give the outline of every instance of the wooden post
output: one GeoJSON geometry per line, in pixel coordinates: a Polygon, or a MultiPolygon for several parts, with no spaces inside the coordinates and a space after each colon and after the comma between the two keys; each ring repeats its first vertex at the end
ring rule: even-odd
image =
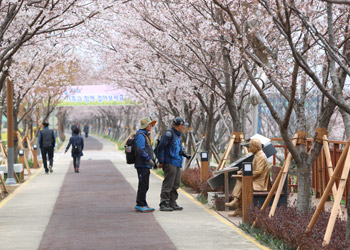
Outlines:
{"type": "MultiPolygon", "coordinates": [[[[26,140],[29,145],[29,141],[27,136],[24,136],[21,140],[21,137],[19,131],[17,131],[17,136],[19,143],[19,148],[20,150],[24,150],[23,141],[26,140]]],[[[27,158],[24,156],[23,157],[23,162],[19,162],[22,163],[24,167],[25,166],[28,172],[28,174],[31,174],[30,169],[27,158]],[[29,172],[28,170],[29,168],[29,172]]],[[[23,171],[22,171],[24,175],[24,168],[23,166],[23,171]]],[[[30,147],[30,145],[27,146],[30,147]]],[[[24,153],[22,154],[24,155],[24,153]]],[[[21,177],[22,179],[22,176],[21,177]]],[[[24,178],[23,179],[24,181],[24,178]]]]}
{"type": "MultiPolygon", "coordinates": [[[[31,171],[29,166],[27,157],[25,156],[24,158],[25,166],[27,170],[28,175],[31,175],[31,171]]],[[[29,138],[26,135],[25,139],[26,139],[29,151],[31,152],[32,158],[33,160],[33,154],[32,150],[33,150],[31,146],[29,138]]]]}
{"type": "Polygon", "coordinates": [[[220,162],[220,158],[218,153],[217,150],[213,144],[211,144],[211,151],[215,159],[218,163],[220,162]]]}
{"type": "Polygon", "coordinates": [[[200,166],[198,159],[199,158],[196,158],[196,157],[198,152],[201,147],[202,144],[204,140],[204,136],[203,136],[199,144],[195,150],[195,151],[192,155],[185,168],[185,170],[190,167],[192,162],[194,159],[195,157],[196,159],[197,161],[198,166],[200,166]]]}
{"type": "MultiPolygon", "coordinates": [[[[329,148],[327,135],[324,135],[323,138],[323,144],[326,161],[328,173],[330,179],[332,177],[334,173],[331,159],[330,152],[329,148]]],[[[337,192],[337,188],[335,182],[332,187],[332,191],[333,197],[335,197],[337,192]]],[[[338,217],[341,218],[342,214],[341,210],[339,207],[338,213],[338,217]]]]}
{"type": "Polygon", "coordinates": [[[33,162],[33,168],[38,168],[39,164],[38,163],[38,156],[37,158],[38,152],[37,145],[35,144],[31,152],[32,152],[33,162]]]}
{"type": "Polygon", "coordinates": [[[200,181],[203,182],[207,180],[209,176],[208,158],[208,152],[201,152],[201,162],[200,177],[200,181]]]}
{"type": "MultiPolygon", "coordinates": [[[[21,165],[25,166],[24,159],[25,158],[24,155],[24,151],[25,150],[21,149],[19,151],[19,163],[23,164],[21,165]]],[[[20,175],[22,183],[24,180],[24,168],[23,166],[22,170],[21,174],[20,175]]]]}
{"type": "Polygon", "coordinates": [[[232,133],[232,135],[229,141],[226,149],[223,155],[223,157],[222,157],[216,170],[222,170],[224,167],[226,163],[227,158],[232,147],[236,137],[234,133],[232,133]]]}
{"type": "MultiPolygon", "coordinates": [[[[269,217],[270,217],[274,216],[277,206],[280,196],[282,192],[285,181],[288,173],[292,157],[291,153],[289,151],[287,158],[284,163],[283,169],[279,172],[283,172],[282,173],[280,180],[278,184],[277,192],[276,192],[274,200],[270,210],[269,217]]],[[[296,134],[295,133],[293,140],[293,145],[296,146],[297,142],[298,135],[296,134]]],[[[266,202],[267,198],[265,201],[266,202]]]]}
{"type": "MultiPolygon", "coordinates": [[[[228,193],[229,185],[228,176],[228,172],[224,172],[224,180],[225,196],[225,203],[229,202],[229,197],[228,193]]],[[[226,205],[225,207],[225,211],[228,211],[229,209],[226,205]]]]}
{"type": "Polygon", "coordinates": [[[0,180],[5,193],[8,193],[8,191],[4,181],[2,177],[2,175],[0,175],[0,180]]]}
{"type": "Polygon", "coordinates": [[[243,172],[242,183],[242,208],[243,222],[245,223],[248,221],[247,212],[248,207],[253,204],[253,168],[252,163],[246,163],[248,164],[243,163],[242,174],[243,172]]]}
{"type": "Polygon", "coordinates": [[[18,178],[17,174],[14,170],[13,172],[14,176],[17,183],[19,183],[20,182],[18,178]]]}
{"type": "MultiPolygon", "coordinates": [[[[186,140],[186,144],[185,144],[187,148],[185,150],[187,151],[188,148],[190,151],[191,152],[187,152],[191,154],[192,153],[190,145],[190,141],[191,137],[190,132],[191,134],[191,129],[192,128],[188,127],[186,129],[185,127],[186,140]]],[[[188,161],[190,160],[186,158],[185,157],[185,161],[183,161],[182,166],[184,167],[186,166],[188,161]]],[[[158,133],[157,136],[154,138],[158,138],[158,133]]],[[[155,139],[154,141],[156,141],[155,139]]]]}
{"type": "MultiPolygon", "coordinates": [[[[349,139],[340,157],[334,170],[334,172],[328,183],[326,188],[322,196],[318,206],[315,211],[313,216],[311,219],[306,231],[307,232],[311,231],[318,218],[320,213],[322,210],[322,208],[327,200],[329,194],[336,179],[341,169],[341,167],[344,162],[345,158],[347,158],[348,153],[349,149],[350,139],[349,139]]],[[[338,190],[337,194],[338,196],[339,188],[338,190]]]]}
{"type": "Polygon", "coordinates": [[[7,155],[6,151],[5,146],[4,146],[2,141],[0,141],[0,145],[2,156],[2,160],[1,164],[5,164],[7,167],[7,155]]]}
{"type": "Polygon", "coordinates": [[[332,208],[331,213],[327,227],[324,238],[323,245],[328,245],[333,231],[336,218],[337,215],[339,211],[341,201],[346,184],[349,173],[350,167],[350,152],[349,148],[347,154],[346,152],[346,157],[344,166],[341,177],[338,187],[338,190],[335,198],[334,199],[333,207],[332,208]]]}

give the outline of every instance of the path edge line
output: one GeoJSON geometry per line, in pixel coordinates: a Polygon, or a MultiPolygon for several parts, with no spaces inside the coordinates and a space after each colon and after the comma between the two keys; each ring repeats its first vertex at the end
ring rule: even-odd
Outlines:
{"type": "MultiPolygon", "coordinates": [[[[228,226],[232,228],[241,236],[253,243],[260,248],[266,250],[271,249],[267,247],[258,242],[258,241],[251,236],[245,233],[245,232],[228,220],[214,211],[207,208],[201,203],[197,200],[191,195],[183,189],[179,188],[178,190],[188,198],[194,203],[199,206],[208,213],[216,218],[228,226]]],[[[164,178],[156,173],[155,171],[151,170],[151,173],[158,178],[158,179],[163,180],[164,178]]]]}
{"type": "Polygon", "coordinates": [[[36,173],[30,176],[24,183],[20,184],[21,185],[12,192],[14,193],[12,193],[3,200],[0,203],[0,209],[5,206],[7,202],[8,202],[20,191],[35,177],[42,171],[43,167],[40,167],[36,172],[36,173]]]}
{"type": "MultiPolygon", "coordinates": [[[[197,200],[191,195],[187,192],[181,188],[179,188],[179,191],[192,201],[194,203],[199,206],[208,213],[213,216],[220,221],[233,229],[241,236],[254,244],[258,247],[265,250],[269,250],[270,248],[259,243],[256,239],[249,235],[245,233],[245,232],[222,216],[212,210],[211,210],[207,208],[201,203],[197,200]]],[[[165,179],[164,178],[156,173],[155,171],[151,169],[150,172],[156,177],[161,180],[165,179]]],[[[120,151],[117,144],[115,143],[114,142],[116,151],[120,151]]]]}

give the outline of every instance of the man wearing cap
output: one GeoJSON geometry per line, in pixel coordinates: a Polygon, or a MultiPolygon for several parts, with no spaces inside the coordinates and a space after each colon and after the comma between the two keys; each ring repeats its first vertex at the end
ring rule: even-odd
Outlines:
{"type": "Polygon", "coordinates": [[[181,169],[182,165],[183,157],[190,158],[190,156],[185,153],[181,141],[181,135],[184,129],[185,125],[184,119],[180,117],[176,117],[173,121],[173,127],[169,130],[163,135],[158,147],[158,153],[159,167],[163,168],[164,174],[164,180],[163,180],[160,198],[160,211],[166,211],[183,210],[183,208],[178,205],[176,201],[178,198],[178,194],[177,190],[180,186],[181,169]]]}
{"type": "Polygon", "coordinates": [[[150,132],[156,123],[156,121],[148,117],[146,117],[141,119],[139,129],[136,134],[135,143],[136,154],[135,165],[138,175],[138,181],[139,179],[135,210],[135,211],[142,212],[153,212],[154,208],[149,207],[146,201],[146,194],[149,188],[149,183],[150,171],[151,167],[155,167],[155,165],[152,146],[150,136],[150,132]]]}
{"type": "Polygon", "coordinates": [[[42,123],[43,129],[39,132],[38,143],[40,147],[42,157],[43,165],[45,169],[45,173],[48,174],[50,170],[50,173],[54,172],[52,168],[53,166],[54,149],[55,145],[56,139],[54,131],[48,128],[49,124],[48,122],[44,122],[42,123]],[[48,154],[49,162],[49,168],[48,170],[47,163],[47,156],[48,154]]]}

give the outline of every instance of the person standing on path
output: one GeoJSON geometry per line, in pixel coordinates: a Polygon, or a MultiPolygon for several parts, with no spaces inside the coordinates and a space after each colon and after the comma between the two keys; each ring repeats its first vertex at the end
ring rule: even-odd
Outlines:
{"type": "Polygon", "coordinates": [[[176,117],[173,121],[173,127],[165,133],[162,137],[157,150],[158,152],[159,167],[163,168],[164,174],[164,178],[161,191],[160,198],[160,211],[164,211],[183,210],[183,207],[179,206],[176,201],[178,198],[178,194],[177,190],[180,186],[180,182],[181,172],[183,157],[190,158],[188,154],[184,152],[183,147],[181,141],[181,135],[185,126],[184,120],[180,117],[176,117]]]}
{"type": "Polygon", "coordinates": [[[153,212],[155,208],[150,208],[147,203],[146,198],[146,194],[149,188],[149,184],[150,172],[151,167],[155,167],[155,164],[153,152],[152,145],[150,137],[150,133],[152,129],[157,122],[148,117],[146,117],[141,119],[140,123],[140,127],[135,136],[135,146],[136,152],[135,167],[137,171],[138,177],[138,187],[136,201],[135,211],[142,212],[153,212]]]}
{"type": "Polygon", "coordinates": [[[85,134],[85,137],[88,138],[89,128],[88,124],[85,124],[83,129],[85,134]]]}
{"type": "Polygon", "coordinates": [[[49,124],[49,123],[45,121],[45,122],[42,123],[43,128],[39,133],[38,142],[41,152],[43,164],[45,171],[46,174],[54,172],[53,171],[52,166],[53,168],[54,149],[56,141],[56,139],[54,131],[48,128],[49,124]],[[47,166],[47,156],[48,154],[49,165],[49,169],[47,166]]]}
{"type": "Polygon", "coordinates": [[[76,127],[73,131],[73,135],[70,137],[69,142],[65,150],[65,154],[68,151],[70,146],[72,145],[71,155],[73,158],[73,164],[75,172],[75,173],[79,173],[80,163],[81,156],[83,156],[84,142],[83,138],[79,135],[80,133],[80,129],[76,127]]]}
{"type": "Polygon", "coordinates": [[[71,131],[72,135],[75,133],[73,132],[76,127],[77,129],[77,126],[75,122],[73,122],[73,124],[71,126],[71,131]]]}

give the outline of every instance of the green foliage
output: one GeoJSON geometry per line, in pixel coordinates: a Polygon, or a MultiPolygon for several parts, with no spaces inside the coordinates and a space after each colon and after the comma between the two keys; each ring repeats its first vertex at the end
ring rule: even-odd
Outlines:
{"type": "Polygon", "coordinates": [[[164,177],[164,173],[163,169],[157,169],[153,171],[155,172],[155,173],[160,176],[164,177]]]}
{"type": "MultiPolygon", "coordinates": [[[[340,204],[342,205],[346,205],[346,200],[342,199],[340,204]]],[[[332,195],[330,198],[332,202],[334,202],[334,198],[332,195]]]]}
{"type": "MultiPolygon", "coordinates": [[[[28,160],[28,164],[30,168],[33,168],[33,162],[31,158],[28,160]]],[[[24,165],[24,167],[25,167],[25,166],[24,165]]]]}
{"type": "Polygon", "coordinates": [[[200,195],[197,195],[197,200],[201,202],[203,204],[207,204],[208,202],[207,197],[202,194],[198,194],[200,195]]]}
{"type": "Polygon", "coordinates": [[[260,229],[255,227],[253,228],[252,229],[251,224],[245,223],[239,225],[239,228],[246,232],[248,234],[255,238],[257,241],[266,246],[267,246],[272,249],[285,250],[292,250],[292,248],[290,248],[277,238],[265,233],[264,231],[260,229]]]}

